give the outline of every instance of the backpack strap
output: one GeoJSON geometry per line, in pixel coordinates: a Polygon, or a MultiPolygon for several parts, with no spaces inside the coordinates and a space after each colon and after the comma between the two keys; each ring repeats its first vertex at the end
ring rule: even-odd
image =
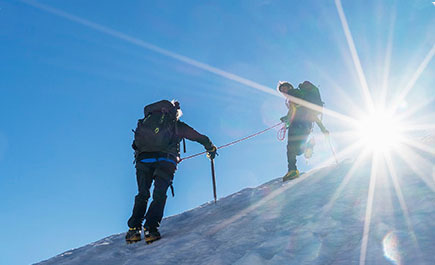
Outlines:
{"type": "Polygon", "coordinates": [[[175,197],[174,188],[172,183],[171,181],[170,185],[172,197],[175,197]]]}
{"type": "Polygon", "coordinates": [[[289,123],[290,125],[293,121],[295,117],[298,107],[295,103],[290,103],[289,108],[289,109],[291,112],[291,116],[289,118],[289,123]]]}
{"type": "MultiPolygon", "coordinates": [[[[176,119],[175,124],[175,133],[178,137],[179,134],[178,133],[178,123],[176,119]]],[[[182,138],[183,144],[183,150],[185,154],[186,152],[186,146],[185,139],[184,137],[182,138]]]]}

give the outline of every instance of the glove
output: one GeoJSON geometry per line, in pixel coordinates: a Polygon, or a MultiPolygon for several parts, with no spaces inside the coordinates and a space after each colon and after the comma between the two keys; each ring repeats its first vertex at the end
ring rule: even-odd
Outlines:
{"type": "Polygon", "coordinates": [[[290,125],[289,121],[288,116],[284,116],[280,118],[280,121],[284,123],[286,125],[287,129],[290,125]]]}
{"type": "Polygon", "coordinates": [[[213,147],[209,150],[207,150],[207,157],[212,160],[214,159],[217,154],[217,148],[215,146],[211,146],[213,147]]]}

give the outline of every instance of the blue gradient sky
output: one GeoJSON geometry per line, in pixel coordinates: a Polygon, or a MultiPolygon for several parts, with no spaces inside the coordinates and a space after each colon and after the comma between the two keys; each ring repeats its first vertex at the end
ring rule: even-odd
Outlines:
{"type": "MultiPolygon", "coordinates": [[[[287,80],[296,85],[307,79],[320,86],[327,109],[353,116],[365,108],[358,77],[334,1],[269,1],[265,0],[223,1],[134,1],[121,5],[119,1],[0,1],[0,94],[0,260],[0,264],[27,264],[43,260],[68,249],[78,247],[111,234],[123,232],[127,229],[126,222],[130,214],[136,189],[131,143],[136,120],[141,117],[144,105],[162,99],[179,99],[184,114],[182,120],[211,138],[216,145],[224,144],[273,125],[286,113],[284,99],[189,64],[145,46],[149,44],[250,80],[273,90],[279,80],[287,80]]],[[[388,97],[394,98],[429,54],[435,42],[435,6],[429,1],[359,1],[343,1],[342,5],[371,93],[377,99],[386,67],[386,58],[390,57],[388,97]]],[[[248,186],[255,186],[286,174],[285,142],[276,140],[276,130],[220,151],[216,163],[218,196],[223,197],[248,186]]],[[[212,199],[210,163],[204,156],[180,163],[174,182],[176,197],[168,199],[165,215],[173,215],[198,206],[212,199]]],[[[401,107],[404,111],[434,96],[434,75],[433,53],[401,107]]],[[[298,164],[301,170],[308,170],[331,156],[327,144],[320,141],[314,157],[309,163],[300,158],[298,164]]],[[[334,142],[338,150],[350,144],[339,137],[347,124],[325,115],[325,124],[332,133],[337,133],[334,142]]],[[[435,120],[433,103],[413,116],[427,123],[435,120]]],[[[187,151],[191,154],[204,150],[199,144],[188,142],[187,151]]]]}

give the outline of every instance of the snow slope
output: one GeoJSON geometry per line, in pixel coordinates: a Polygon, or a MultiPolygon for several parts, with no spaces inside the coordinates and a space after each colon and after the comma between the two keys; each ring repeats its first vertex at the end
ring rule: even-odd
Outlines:
{"type": "MultiPolygon", "coordinates": [[[[69,251],[38,264],[79,264],[83,265],[98,264],[207,264],[211,265],[230,264],[360,264],[360,259],[370,180],[370,166],[368,162],[355,170],[351,178],[348,173],[354,163],[348,162],[307,172],[298,179],[283,184],[280,179],[275,179],[256,188],[248,188],[219,200],[217,204],[209,203],[178,215],[165,218],[161,227],[162,239],[148,246],[143,241],[127,246],[124,241],[124,233],[113,235],[80,248],[69,251]]],[[[365,264],[435,264],[435,194],[433,169],[425,167],[421,169],[428,178],[423,182],[415,172],[403,166],[397,168],[398,182],[404,200],[399,200],[394,183],[386,172],[380,172],[377,177],[367,243],[365,264]],[[407,216],[401,208],[407,209],[407,216]]]]}

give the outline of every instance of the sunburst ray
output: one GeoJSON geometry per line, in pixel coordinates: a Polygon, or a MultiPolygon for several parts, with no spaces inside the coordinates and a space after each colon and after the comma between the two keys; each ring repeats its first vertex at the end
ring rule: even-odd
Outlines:
{"type": "Polygon", "coordinates": [[[374,110],[374,106],[373,102],[365,76],[364,72],[362,68],[356,48],[353,39],[352,35],[350,31],[344,11],[342,7],[341,0],[335,0],[335,4],[337,9],[342,26],[345,35],[350,51],[358,76],[362,90],[365,101],[367,106],[371,112],[374,110]]]}
{"type": "Polygon", "coordinates": [[[405,163],[416,175],[418,177],[426,184],[428,188],[434,192],[435,192],[435,184],[433,179],[432,178],[428,178],[427,175],[423,169],[425,168],[430,169],[428,168],[433,167],[433,163],[430,162],[424,158],[416,152],[411,148],[406,146],[402,146],[401,148],[401,152],[396,153],[405,163]]]}
{"type": "MultiPolygon", "coordinates": [[[[225,78],[242,84],[273,96],[283,97],[283,95],[273,89],[250,80],[201,62],[197,61],[186,56],[175,53],[126,34],[88,20],[38,2],[29,0],[22,0],[22,2],[54,15],[61,17],[98,31],[125,41],[135,45],[155,52],[177,60],[225,78]]],[[[347,122],[356,122],[353,118],[326,108],[323,108],[323,112],[327,115],[340,119],[347,122]]],[[[321,111],[322,109],[316,105],[301,99],[290,97],[296,103],[304,106],[308,108],[321,111]]]]}
{"type": "Polygon", "coordinates": [[[375,191],[378,166],[379,155],[375,152],[372,159],[372,166],[370,175],[370,179],[369,190],[367,200],[366,210],[364,222],[364,228],[362,238],[361,248],[360,255],[360,260],[359,264],[364,265],[366,260],[367,249],[370,230],[370,226],[371,222],[373,206],[374,193],[375,191]]]}
{"type": "Polygon", "coordinates": [[[422,131],[435,130],[435,124],[433,123],[423,123],[419,124],[407,124],[407,127],[402,129],[403,132],[415,132],[422,131]]]}
{"type": "Polygon", "coordinates": [[[410,138],[403,138],[402,141],[403,143],[408,145],[425,152],[432,155],[433,156],[435,156],[435,148],[433,148],[427,145],[423,144],[420,142],[414,140],[410,138]]]}
{"type": "Polygon", "coordinates": [[[380,101],[380,105],[385,107],[388,91],[388,84],[390,72],[391,60],[392,48],[394,32],[394,27],[396,19],[396,8],[395,8],[390,12],[391,16],[387,45],[385,56],[384,67],[384,71],[381,89],[380,101]]]}
{"type": "Polygon", "coordinates": [[[335,158],[333,155],[329,158],[324,161],[319,163],[319,167],[323,167],[331,164],[336,162],[336,160],[340,161],[341,160],[345,157],[346,157],[352,154],[357,150],[358,150],[363,146],[363,142],[362,141],[358,141],[356,142],[342,150],[336,153],[335,158]]]}
{"type": "Polygon", "coordinates": [[[433,44],[430,50],[425,57],[415,72],[409,80],[402,91],[399,95],[393,102],[391,109],[390,108],[391,113],[394,113],[406,97],[417,81],[435,54],[435,44],[433,44]]]}
{"type": "Polygon", "coordinates": [[[144,48],[163,55],[185,63],[199,68],[225,78],[242,84],[273,96],[281,96],[273,89],[250,80],[228,72],[223,70],[176,53],[159,47],[150,43],[144,41],[121,32],[74,15],[70,14],[66,12],[32,0],[20,0],[29,5],[44,11],[82,25],[100,32],[125,41],[137,46],[144,48]]]}
{"type": "Polygon", "coordinates": [[[404,198],[400,185],[399,185],[397,173],[392,160],[391,156],[388,152],[385,156],[385,160],[387,165],[388,170],[390,174],[397,197],[404,216],[405,217],[405,221],[406,223],[412,239],[415,245],[418,250],[420,249],[418,241],[413,227],[409,216],[409,211],[404,198]]]}
{"type": "Polygon", "coordinates": [[[341,194],[344,189],[357,170],[358,170],[361,164],[364,160],[368,152],[366,149],[361,153],[360,153],[350,169],[343,179],[339,186],[332,197],[329,201],[327,205],[323,208],[322,213],[323,214],[324,214],[330,211],[333,207],[335,203],[335,202],[341,194]]]}
{"type": "Polygon", "coordinates": [[[320,76],[332,85],[332,86],[329,88],[334,90],[337,97],[341,99],[341,103],[342,107],[343,105],[347,106],[346,111],[348,113],[354,113],[357,115],[351,115],[354,116],[362,116],[364,113],[360,107],[356,107],[358,106],[357,101],[356,101],[337,83],[336,82],[333,77],[332,77],[328,74],[317,64],[310,64],[310,68],[316,69],[320,76]]]}
{"type": "Polygon", "coordinates": [[[431,104],[435,101],[435,97],[432,97],[428,99],[419,104],[415,104],[412,108],[403,113],[397,115],[397,117],[399,120],[403,120],[407,119],[411,117],[423,109],[431,104]]]}

